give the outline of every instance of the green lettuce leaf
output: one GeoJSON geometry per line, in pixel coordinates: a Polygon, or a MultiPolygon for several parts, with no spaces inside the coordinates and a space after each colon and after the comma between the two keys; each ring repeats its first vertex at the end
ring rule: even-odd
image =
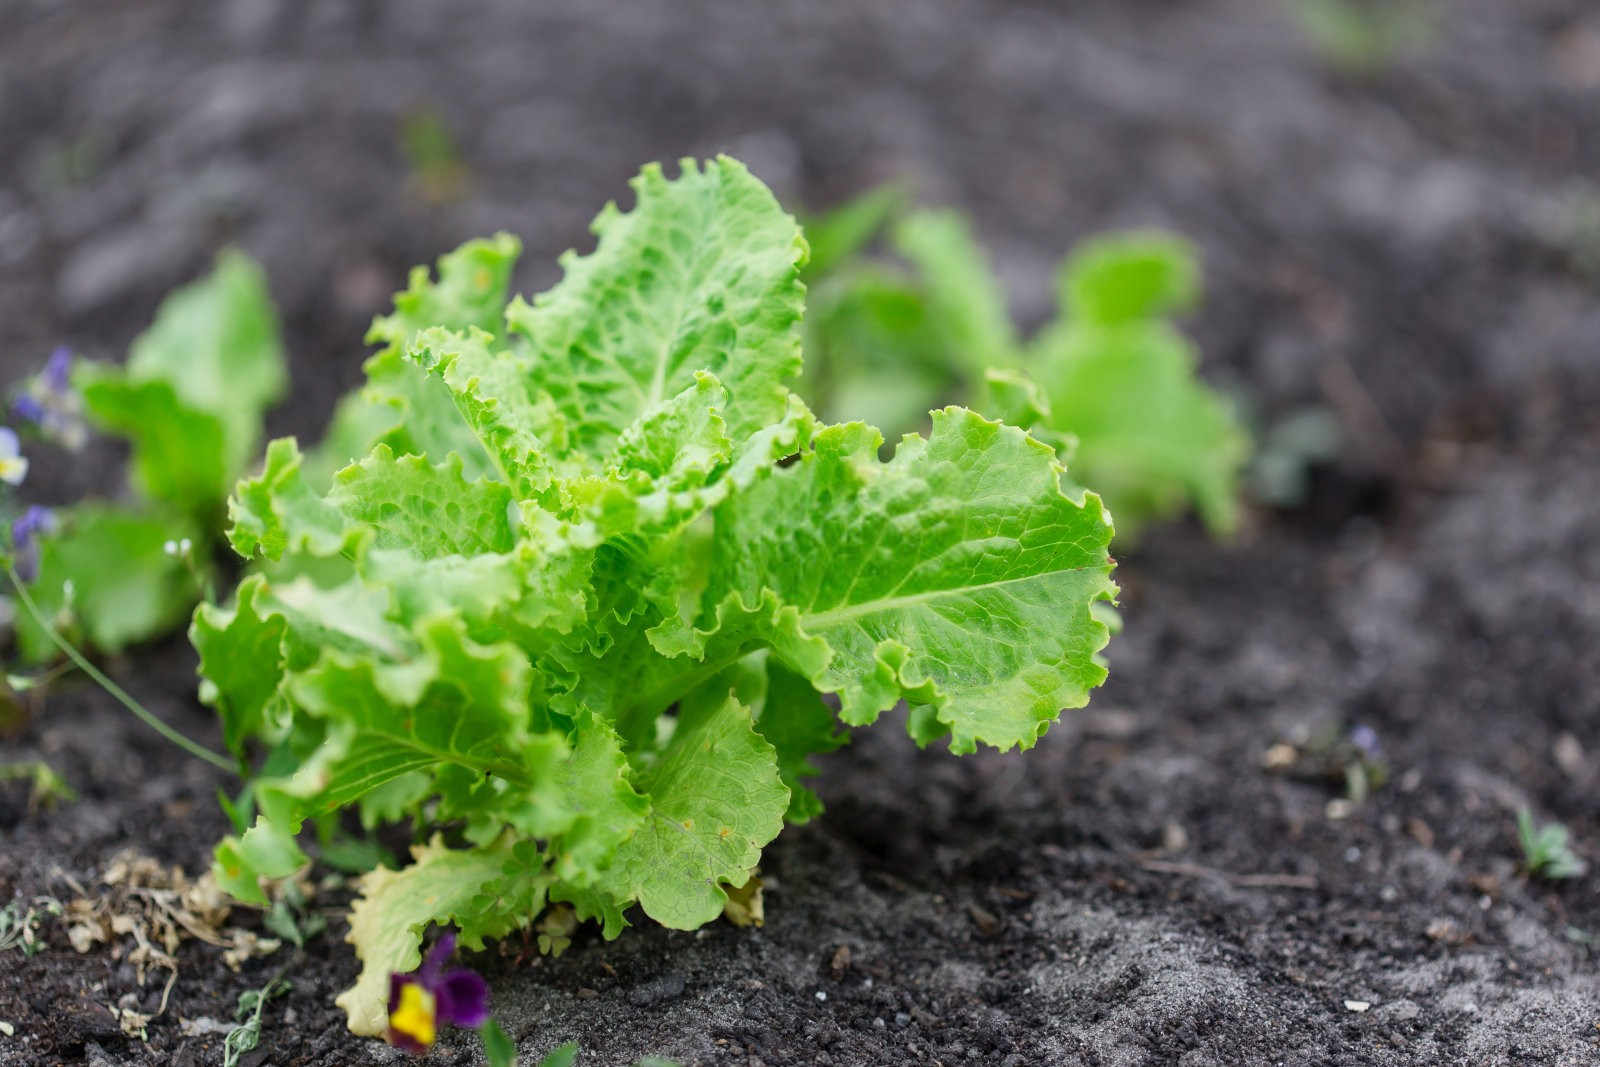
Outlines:
{"type": "MultiPolygon", "coordinates": [[[[107,504],[87,503],[58,512],[58,531],[41,538],[39,570],[29,589],[45,620],[68,636],[111,654],[179,627],[198,597],[211,568],[208,561],[197,561],[195,570],[166,551],[167,544],[185,539],[202,542],[201,530],[182,514],[163,513],[147,514],[107,504]]],[[[60,651],[29,615],[20,612],[14,626],[22,660],[36,664],[56,658],[60,651]]]]}
{"type": "Polygon", "coordinates": [[[1237,524],[1238,475],[1249,454],[1249,441],[1228,405],[1197,378],[1194,352],[1167,320],[1195,304],[1201,287],[1198,255],[1185,241],[1166,233],[1138,231],[1086,240],[1066,258],[1059,281],[1060,317],[1026,345],[1017,340],[1000,286],[964,219],[953,212],[915,212],[891,226],[892,246],[912,267],[904,273],[854,256],[874,236],[861,228],[884,225],[888,214],[863,209],[840,218],[840,237],[825,261],[831,273],[813,275],[813,313],[808,331],[809,386],[830,417],[862,418],[887,427],[915,427],[927,407],[964,392],[977,409],[1024,428],[1057,450],[1076,484],[1095,489],[1117,516],[1125,540],[1152,520],[1172,517],[1192,505],[1215,533],[1225,534],[1237,524]]]}
{"type": "Polygon", "coordinates": [[[1074,249],[1063,266],[1060,279],[1061,304],[1067,315],[1078,322],[1109,326],[1146,321],[1187,311],[1199,299],[1200,275],[1198,256],[1188,243],[1172,235],[1154,231],[1134,231],[1087,240],[1074,249]]]}
{"type": "Polygon", "coordinates": [[[529,389],[551,397],[572,451],[599,459],[611,452],[621,434],[643,414],[694,384],[697,372],[710,372],[727,388],[731,401],[724,414],[730,434],[738,440],[781,417],[786,405],[785,385],[801,371],[800,330],[804,288],[798,277],[808,251],[795,221],[778,207],[770,191],[741,164],[724,156],[701,167],[692,158],[681,161],[681,177],[670,181],[658,166],[647,166],[632,183],[638,203],[629,213],[609,204],[592,225],[599,244],[590,256],[564,255],[564,280],[530,305],[515,297],[505,313],[511,328],[531,349],[529,389]]]}
{"type": "Polygon", "coordinates": [[[241,901],[263,907],[269,902],[262,882],[289,877],[305,866],[309,861],[291,834],[264,820],[259,820],[239,837],[228,837],[216,848],[213,873],[220,887],[241,901]]]}
{"type": "Polygon", "coordinates": [[[753,706],[756,730],[773,746],[781,779],[790,792],[790,804],[785,816],[786,823],[803,824],[823,812],[822,800],[802,780],[820,773],[811,762],[812,756],[832,751],[849,741],[848,734],[840,732],[837,717],[808,679],[784,666],[779,660],[764,651],[752,654],[729,671],[729,681],[737,698],[753,706]]]}
{"type": "Polygon", "coordinates": [[[1226,533],[1237,524],[1238,476],[1249,455],[1249,441],[1229,406],[1197,378],[1194,351],[1165,317],[1192,304],[1199,289],[1197,256],[1186,243],[1166,235],[1135,232],[1087,241],[1064,264],[1060,280],[1063,317],[1034,340],[1030,366],[1048,399],[1049,410],[1029,425],[1071,434],[1077,441],[1071,459],[1074,478],[1103,495],[1127,536],[1133,536],[1146,522],[1175,515],[1191,502],[1213,532],[1226,533]]]}
{"type": "Polygon", "coordinates": [[[548,486],[552,472],[542,443],[534,431],[545,423],[547,417],[536,407],[528,386],[531,370],[527,356],[498,347],[494,336],[478,328],[464,332],[434,328],[419,333],[408,350],[409,356],[433,381],[441,382],[462,420],[471,431],[490,460],[498,480],[508,484],[522,500],[533,497],[548,486]]]}
{"type": "MultiPolygon", "coordinates": [[[[162,303],[153,325],[135,340],[125,366],[80,363],[71,374],[89,420],[98,428],[128,437],[132,445],[129,478],[138,494],[124,503],[89,502],[58,510],[59,531],[43,539],[40,571],[32,590],[49,624],[101,651],[110,653],[178,627],[213,579],[211,544],[230,488],[256,455],[264,412],[285,390],[285,366],[274,313],[261,270],[243,255],[225,251],[210,275],[175,292],[162,303]]],[[[16,624],[22,658],[38,663],[56,657],[57,649],[36,621],[25,617],[16,624]]]]}
{"type": "Polygon", "coordinates": [[[728,897],[722,886],[743,887],[759,860],[762,848],[780,832],[790,796],[780,777],[775,750],[754,730],[749,709],[731,696],[711,687],[684,701],[669,744],[638,776],[639,789],[650,799],[650,810],[642,825],[621,847],[603,881],[625,899],[637,899],[647,915],[661,924],[678,929],[693,929],[719,916],[728,897]]]}
{"type": "Polygon", "coordinates": [[[98,426],[131,439],[134,483],[149,497],[204,521],[210,520],[236,479],[257,453],[263,412],[282,395],[286,385],[286,370],[274,312],[261,270],[241,253],[224,252],[211,275],[174,293],[162,305],[152,326],[134,342],[126,366],[118,368],[85,364],[74,374],[74,384],[82,391],[88,416],[98,426]]]}
{"type": "Polygon", "coordinates": [[[1197,377],[1195,352],[1165,317],[1192,305],[1200,288],[1197,256],[1186,243],[1167,235],[1135,232],[1088,241],[1067,258],[1060,277],[1062,317],[1033,340],[1028,366],[1047,403],[1032,412],[1017,410],[1015,391],[1008,397],[1003,379],[990,378],[991,393],[1009,416],[1053,444],[1070,438],[1072,478],[1102,495],[1127,539],[1150,521],[1175,516],[1191,503],[1214,533],[1225,534],[1237,525],[1238,478],[1250,452],[1248,439],[1228,404],[1197,377]]]}
{"type": "Polygon", "coordinates": [[[446,923],[480,907],[484,891],[503,876],[508,857],[506,848],[448,849],[436,837],[430,844],[413,847],[410,864],[398,871],[378,867],[361,878],[361,894],[351,911],[348,941],[359,949],[363,967],[356,983],[337,998],[337,1004],[347,1012],[351,1032],[366,1036],[382,1036],[386,1031],[389,974],[414,972],[421,963],[420,941],[430,923],[446,923]]]}
{"type": "Polygon", "coordinates": [[[933,329],[969,381],[977,382],[988,368],[1005,366],[1015,360],[1017,343],[1005,297],[981,247],[976,242],[965,219],[954,211],[918,212],[901,221],[893,231],[895,248],[917,268],[933,329]]]}
{"type": "Polygon", "coordinates": [[[954,358],[937,331],[927,301],[914,280],[872,264],[855,264],[835,275],[820,278],[809,285],[806,336],[806,395],[820,401],[822,414],[831,420],[864,420],[893,432],[924,427],[929,409],[960,392],[960,372],[954,358]]]}
{"type": "Polygon", "coordinates": [[[351,521],[363,525],[372,532],[371,544],[380,548],[409,548],[428,558],[441,555],[471,555],[508,551],[513,543],[510,488],[500,483],[481,479],[468,482],[459,453],[453,453],[437,466],[418,456],[395,456],[386,444],[379,444],[367,458],[340,470],[325,501],[351,521]]]}
{"type": "Polygon", "coordinates": [[[371,443],[385,442],[396,455],[428,455],[441,462],[451,451],[460,455],[469,477],[491,474],[490,462],[468,427],[461,422],[449,392],[405,356],[419,332],[432,328],[477,329],[496,335],[503,329],[505,302],[509,279],[521,251],[520,240],[503,233],[490,239],[471,241],[439,259],[437,281],[430,280],[426,267],[413,269],[408,290],[396,295],[394,313],[375,320],[367,335],[367,343],[382,343],[384,347],[364,364],[368,382],[360,397],[368,408],[386,409],[390,416],[387,426],[377,414],[346,413],[339,434],[329,439],[325,447],[333,452],[325,459],[319,458],[318,469],[335,469],[364,454],[371,443]],[[359,442],[350,435],[354,425],[384,432],[352,451],[359,442]]]}
{"type": "Polygon", "coordinates": [[[1073,477],[1102,494],[1128,537],[1151,520],[1172,517],[1191,502],[1211,529],[1223,535],[1238,523],[1238,476],[1249,455],[1249,441],[1229,406],[1194,377],[1194,355],[1186,342],[1165,322],[1108,326],[1065,326],[1042,335],[1035,346],[1038,373],[1050,398],[1051,414],[1045,426],[1069,431],[1077,441],[1072,456],[1073,477]]]}
{"type": "Polygon", "coordinates": [[[286,623],[284,617],[264,612],[258,604],[264,593],[264,581],[259,575],[247,578],[237,591],[234,603],[227,609],[204,603],[197,609],[188,634],[200,657],[199,671],[207,681],[201,697],[216,708],[222,720],[225,743],[231,751],[241,756],[247,738],[278,732],[267,728],[269,721],[283,718],[273,710],[281,707],[286,623]]]}
{"type": "Polygon", "coordinates": [[[953,731],[952,750],[967,753],[980,741],[1002,749],[1031,745],[1063,707],[1080,707],[1106,674],[1097,652],[1108,639],[1088,605],[1115,595],[1106,552],[1112,528],[1092,493],[1075,500],[1060,490],[1061,470],[1052,452],[1019,431],[954,408],[935,413],[931,438],[906,437],[888,464],[877,461],[879,437],[860,424],[825,429],[799,463],[726,503],[716,515],[717,560],[706,593],[715,603],[750,605],[775,596],[775,611],[758,622],[778,656],[824,691],[839,693],[843,720],[862,726],[903,698],[934,706],[953,731]]]}
{"type": "Polygon", "coordinates": [[[889,221],[903,209],[906,199],[904,191],[893,185],[883,185],[858,196],[823,215],[807,219],[803,228],[812,254],[804,275],[808,283],[846,266],[874,240],[889,221]]]}

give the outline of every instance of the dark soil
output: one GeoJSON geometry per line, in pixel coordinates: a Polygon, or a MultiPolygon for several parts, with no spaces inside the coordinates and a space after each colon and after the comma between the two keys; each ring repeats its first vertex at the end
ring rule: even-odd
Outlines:
{"type": "MultiPolygon", "coordinates": [[[[1125,224],[1169,224],[1202,244],[1210,294],[1192,322],[1210,380],[1238,393],[1264,427],[1307,404],[1337,415],[1346,445],[1297,508],[1257,511],[1236,543],[1216,546],[1189,524],[1158,530],[1121,562],[1127,630],[1111,645],[1112,681],[1028,754],[959,759],[915,749],[889,722],[825,761],[823,818],[787,832],[766,854],[767,926],[674,933],[644,925],[609,945],[586,933],[560,960],[489,959],[497,1012],[528,1058],[577,1038],[587,1064],[623,1064],[644,1053],[725,1064],[1588,1064],[1600,1062],[1600,897],[1595,874],[1553,885],[1521,874],[1513,812],[1565,822],[1592,867],[1600,860],[1600,56],[1600,15],[1587,0],[1451,0],[1427,54],[1360,78],[1330,70],[1274,4],[1223,0],[989,4],[477,3],[158,0],[89,6],[13,0],[0,10],[0,355],[15,378],[61,341],[116,358],[164,293],[231,240],[264,260],[285,315],[296,389],[271,428],[315,437],[339,393],[358,379],[363,327],[414,263],[500,227],[525,236],[527,288],[550,283],[556,257],[642,161],[727,150],[745,159],[791,204],[825,205],[891,176],[974,213],[1025,322],[1048,312],[1053,261],[1078,236],[1125,224]],[[1363,724],[1377,732],[1390,782],[1339,819],[1340,781],[1268,771],[1269,746],[1363,724]],[[466,178],[457,200],[430,202],[399,147],[403,122],[433,114],[457,136],[466,178]]],[[[399,1053],[347,1035],[331,999],[356,971],[338,923],[306,947],[227,971],[216,949],[186,945],[171,1003],[141,1043],[121,1035],[109,1006],[152,1006],[161,986],[102,949],[78,956],[50,923],[45,953],[0,955],[0,1064],[217,1064],[222,1039],[194,1022],[229,1019],[238,995],[287,966],[295,989],[267,1010],[264,1044],[245,1064],[391,1063],[399,1053]]],[[[4,755],[48,760],[82,796],[53,810],[29,810],[23,786],[0,786],[0,899],[91,888],[115,852],[130,847],[198,873],[226,824],[213,799],[219,782],[82,684],[58,684],[4,755]]],[[[182,730],[216,741],[193,692],[193,656],[180,636],[110,664],[112,672],[182,730]]],[[[40,456],[28,491],[51,503],[113,488],[112,465],[40,456]]],[[[466,1036],[450,1036],[435,1062],[477,1062],[466,1036]]]]}

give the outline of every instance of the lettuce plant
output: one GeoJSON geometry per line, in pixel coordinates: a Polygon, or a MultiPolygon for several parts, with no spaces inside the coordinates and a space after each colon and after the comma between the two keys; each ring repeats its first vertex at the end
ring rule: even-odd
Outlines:
{"type": "Polygon", "coordinates": [[[1101,493],[1129,534],[1151,520],[1171,517],[1192,505],[1212,532],[1227,533],[1237,523],[1239,474],[1249,455],[1249,439],[1227,404],[1196,377],[1194,349],[1169,319],[1194,302],[1199,290],[1199,268],[1192,248],[1171,235],[1135,232],[1098,238],[1081,244],[1064,262],[1059,277],[1060,316],[1033,338],[1020,370],[988,372],[986,411],[1018,422],[1039,436],[1055,435],[1077,479],[1101,493]]]}
{"type": "Polygon", "coordinates": [[[976,408],[1022,427],[1057,448],[1078,482],[1098,492],[1117,516],[1119,533],[1130,538],[1147,522],[1172,516],[1192,504],[1212,530],[1224,534],[1237,522],[1238,474],[1249,454],[1248,439],[1227,405],[1195,376],[1195,352],[1170,320],[1193,303],[1200,289],[1197,256],[1185,242],[1165,234],[1136,232],[1093,238],[1072,251],[1059,270],[1059,315],[1029,340],[1017,336],[998,280],[964,217],[950,211],[916,211],[895,219],[899,201],[884,189],[852,202],[813,225],[829,250],[825,267],[814,280],[816,311],[808,330],[809,383],[826,414],[865,415],[895,427],[920,426],[927,407],[942,398],[965,395],[976,408]],[[860,254],[881,230],[901,265],[860,254]]]}
{"type": "MultiPolygon", "coordinates": [[[[230,488],[258,457],[264,410],[279,398],[288,380],[274,312],[261,270],[242,254],[226,252],[210,275],[173,293],[163,303],[152,326],[135,340],[125,366],[73,361],[66,349],[56,351],[41,374],[13,399],[13,415],[42,438],[75,450],[84,446],[87,424],[130,442],[129,492],[113,501],[86,501],[55,511],[47,520],[32,511],[14,524],[12,548],[43,619],[100,651],[112,652],[181,627],[211,579],[211,546],[218,540],[230,488]]],[[[18,648],[24,661],[40,662],[58,654],[57,644],[29,613],[17,617],[18,648]]]]}
{"type": "Polygon", "coordinates": [[[268,568],[245,579],[229,607],[201,606],[190,631],[201,656],[202,689],[239,755],[254,741],[267,752],[253,786],[257,823],[217,848],[217,872],[238,897],[262,900],[261,879],[286,875],[305,861],[293,837],[305,821],[353,806],[368,823],[406,818],[430,837],[402,868],[366,874],[350,922],[363,973],[341,1000],[357,1033],[383,1033],[388,975],[415,970],[427,926],[453,924],[469,946],[528,926],[557,901],[616,937],[631,906],[671,928],[693,928],[718,916],[783,825],[818,813],[808,762],[904,699],[918,740],[946,736],[953,753],[1031,746],[1064,708],[1081,706],[1104,676],[1099,602],[1111,600],[1110,522],[1096,495],[1068,487],[1057,454],[1022,431],[957,407],[935,412],[929,436],[905,436],[885,463],[878,432],[865,424],[822,425],[789,389],[800,373],[806,241],[766,188],[736,161],[724,157],[671,178],[652,165],[634,179],[635,208],[600,212],[594,253],[563,257],[564,280],[531,303],[505,295],[518,244],[507,235],[471,243],[441,260],[436,280],[420,270],[372,335],[384,348],[367,364],[368,388],[340,412],[343,426],[378,443],[320,485],[291,439],[272,442],[261,474],[240,484],[230,504],[232,546],[268,568]]]}

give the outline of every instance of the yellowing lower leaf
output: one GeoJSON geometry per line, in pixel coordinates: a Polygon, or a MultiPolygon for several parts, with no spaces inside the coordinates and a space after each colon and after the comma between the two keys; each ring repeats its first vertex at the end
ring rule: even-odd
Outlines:
{"type": "Polygon", "coordinates": [[[347,1013],[350,1031],[365,1036],[382,1036],[386,1029],[389,974],[413,972],[421,963],[420,942],[430,923],[449,924],[461,913],[468,910],[489,885],[501,877],[509,856],[503,848],[450,850],[436,837],[431,843],[412,848],[411,863],[397,872],[378,867],[360,879],[360,897],[352,908],[347,942],[355,946],[363,966],[356,983],[337,998],[337,1005],[347,1013]]]}

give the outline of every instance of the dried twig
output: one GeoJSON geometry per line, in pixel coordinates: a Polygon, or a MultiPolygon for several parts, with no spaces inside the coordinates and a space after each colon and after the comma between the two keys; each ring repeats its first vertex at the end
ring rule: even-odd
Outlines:
{"type": "Polygon", "coordinates": [[[1279,888],[1313,890],[1318,888],[1317,880],[1313,876],[1285,874],[1236,874],[1205,866],[1194,864],[1147,859],[1140,861],[1140,867],[1147,871],[1191,877],[1208,877],[1219,878],[1235,886],[1243,888],[1279,888]]]}

